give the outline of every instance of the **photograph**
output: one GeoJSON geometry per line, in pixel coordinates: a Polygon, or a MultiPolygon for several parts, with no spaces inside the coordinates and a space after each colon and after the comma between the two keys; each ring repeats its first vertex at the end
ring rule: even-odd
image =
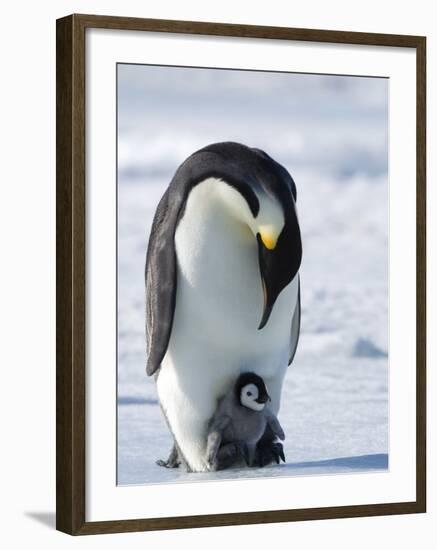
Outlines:
{"type": "Polygon", "coordinates": [[[249,546],[269,550],[279,545],[296,550],[377,550],[388,544],[396,550],[427,550],[437,544],[437,506],[432,489],[437,450],[435,402],[437,351],[437,290],[437,194],[426,181],[437,181],[436,147],[437,111],[426,107],[437,94],[437,28],[432,2],[419,1],[402,10],[394,0],[378,2],[377,9],[343,0],[304,2],[215,2],[61,1],[54,3],[8,2],[3,7],[3,71],[1,128],[5,136],[2,163],[2,364],[6,378],[2,377],[2,534],[4,549],[93,550],[104,543],[106,549],[242,550],[249,546]]]}
{"type": "Polygon", "coordinates": [[[298,73],[225,68],[116,63],[117,328],[117,486],[386,472],[390,469],[389,412],[389,79],[379,76],[298,73]]]}

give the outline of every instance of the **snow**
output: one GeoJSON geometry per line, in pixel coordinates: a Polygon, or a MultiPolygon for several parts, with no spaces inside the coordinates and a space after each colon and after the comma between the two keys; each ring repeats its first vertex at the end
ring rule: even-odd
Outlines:
{"type": "Polygon", "coordinates": [[[142,484],[278,476],[341,474],[347,472],[382,471],[388,468],[388,229],[387,120],[388,83],[386,79],[261,73],[119,65],[118,108],[119,139],[118,146],[118,477],[118,484],[142,484]],[[155,460],[166,457],[171,447],[171,438],[159,406],[154,383],[145,373],[144,296],[144,267],[147,238],[155,208],[177,166],[192,152],[209,143],[231,139],[262,148],[287,167],[296,182],[304,253],[301,271],[302,297],[302,320],[301,337],[295,359],[286,376],[279,418],[287,436],[284,446],[287,463],[260,469],[231,469],[216,473],[194,474],[157,467],[155,460]]]}

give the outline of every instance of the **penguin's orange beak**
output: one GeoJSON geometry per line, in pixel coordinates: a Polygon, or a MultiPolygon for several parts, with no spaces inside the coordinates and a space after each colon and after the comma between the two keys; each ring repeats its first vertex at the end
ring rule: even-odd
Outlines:
{"type": "Polygon", "coordinates": [[[259,234],[262,242],[266,249],[273,250],[276,246],[278,238],[278,234],[274,231],[273,227],[264,226],[259,228],[259,234]]]}

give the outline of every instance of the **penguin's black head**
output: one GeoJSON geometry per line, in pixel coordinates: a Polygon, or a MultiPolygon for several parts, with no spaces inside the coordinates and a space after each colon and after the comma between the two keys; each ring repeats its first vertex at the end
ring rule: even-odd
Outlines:
{"type": "Polygon", "coordinates": [[[219,186],[223,201],[248,230],[248,234],[252,237],[257,248],[261,284],[264,300],[262,314],[258,328],[262,329],[267,323],[278,295],[295,277],[301,264],[302,248],[300,231],[296,209],[296,186],[288,171],[263,151],[233,142],[213,144],[195,153],[201,178],[214,177],[220,182],[227,184],[219,186]]]}
{"type": "Polygon", "coordinates": [[[264,174],[260,179],[260,185],[265,195],[272,201],[280,205],[283,216],[283,224],[273,221],[271,225],[267,224],[260,224],[259,229],[256,234],[258,249],[259,266],[264,298],[263,314],[258,328],[262,329],[267,323],[279,293],[295,278],[300,266],[302,257],[302,247],[300,231],[296,209],[296,188],[295,183],[286,169],[262,151],[254,149],[255,153],[261,157],[260,163],[264,174]]]}
{"type": "Polygon", "coordinates": [[[240,375],[235,385],[236,397],[240,405],[255,411],[262,411],[268,400],[270,402],[270,397],[263,379],[253,372],[247,372],[240,375]]]}

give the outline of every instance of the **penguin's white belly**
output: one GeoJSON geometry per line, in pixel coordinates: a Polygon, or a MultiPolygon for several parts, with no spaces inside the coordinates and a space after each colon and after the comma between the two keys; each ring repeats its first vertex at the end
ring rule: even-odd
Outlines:
{"type": "Polygon", "coordinates": [[[229,390],[241,372],[253,371],[264,379],[272,399],[271,407],[276,414],[279,408],[281,388],[289,357],[291,322],[296,303],[298,288],[297,276],[279,295],[268,322],[262,330],[258,330],[263,308],[263,294],[258,262],[257,242],[241,228],[232,226],[216,212],[205,221],[200,214],[191,218],[190,224],[184,222],[187,211],[176,232],[176,248],[178,259],[178,275],[176,305],[170,342],[157,379],[158,395],[171,430],[184,457],[193,471],[206,471],[205,455],[207,424],[216,409],[218,400],[229,390]]]}

